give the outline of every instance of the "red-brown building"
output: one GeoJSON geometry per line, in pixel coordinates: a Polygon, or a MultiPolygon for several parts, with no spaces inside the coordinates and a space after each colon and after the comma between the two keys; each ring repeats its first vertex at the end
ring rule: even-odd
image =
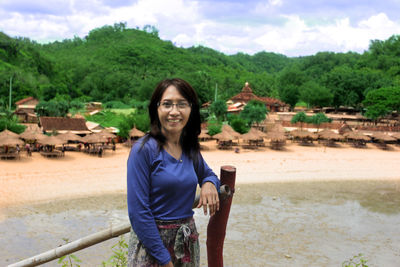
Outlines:
{"type": "Polygon", "coordinates": [[[86,120],[83,118],[75,118],[55,117],[40,117],[40,126],[42,127],[42,131],[45,133],[51,133],[54,131],[61,133],[70,132],[76,134],[87,134],[91,133],[86,124],[86,120]]]}
{"type": "Polygon", "coordinates": [[[269,111],[271,112],[275,112],[284,111],[288,109],[288,105],[278,99],[267,97],[260,97],[254,94],[251,88],[250,87],[248,82],[246,82],[245,85],[240,93],[234,96],[228,100],[233,103],[232,105],[228,106],[228,112],[240,112],[244,107],[250,100],[257,100],[264,103],[269,111]],[[243,104],[241,105],[237,104],[239,103],[243,104]]]}

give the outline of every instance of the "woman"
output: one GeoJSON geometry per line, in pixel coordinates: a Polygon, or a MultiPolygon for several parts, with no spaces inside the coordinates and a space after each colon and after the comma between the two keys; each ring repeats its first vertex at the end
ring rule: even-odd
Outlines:
{"type": "Polygon", "coordinates": [[[151,128],[150,132],[133,145],[128,161],[127,176],[128,211],[132,229],[129,243],[128,266],[199,266],[199,250],[198,235],[193,218],[192,206],[194,201],[197,184],[201,186],[200,200],[197,208],[203,207],[204,214],[214,215],[219,209],[218,191],[220,183],[217,177],[204,161],[200,153],[198,138],[200,131],[200,116],[197,95],[193,88],[184,80],[175,78],[162,81],[158,84],[151,98],[149,109],[151,128]]]}

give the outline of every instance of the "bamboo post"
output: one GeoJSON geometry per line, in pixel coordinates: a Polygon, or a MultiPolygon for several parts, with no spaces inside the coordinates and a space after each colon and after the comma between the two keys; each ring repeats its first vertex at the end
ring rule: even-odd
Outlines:
{"type": "Polygon", "coordinates": [[[223,267],[223,246],[226,233],[226,228],[231,206],[232,200],[232,195],[234,191],[236,175],[236,168],[232,166],[222,166],[220,178],[221,178],[221,183],[230,187],[231,193],[230,197],[224,200],[220,200],[220,209],[215,215],[210,218],[209,223],[207,229],[207,247],[208,267],[223,267]]]}
{"type": "MultiPolygon", "coordinates": [[[[70,254],[107,240],[130,232],[131,226],[130,222],[126,222],[115,226],[111,226],[110,228],[87,236],[66,244],[40,254],[18,262],[7,266],[9,267],[26,267],[37,266],[51,261],[66,255],[70,254]]],[[[220,199],[225,199],[231,195],[230,187],[227,185],[222,185],[220,188],[220,199]]],[[[195,208],[198,204],[200,196],[198,194],[195,198],[192,208],[195,208]]]]}

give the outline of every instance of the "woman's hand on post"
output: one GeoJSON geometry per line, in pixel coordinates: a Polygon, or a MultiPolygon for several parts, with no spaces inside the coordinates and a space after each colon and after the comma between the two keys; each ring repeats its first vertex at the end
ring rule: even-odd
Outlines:
{"type": "Polygon", "coordinates": [[[210,182],[207,182],[203,184],[201,188],[199,204],[198,204],[197,208],[199,208],[203,206],[204,214],[207,215],[207,205],[209,210],[209,215],[212,216],[219,210],[220,203],[219,200],[218,192],[214,184],[210,182]]]}

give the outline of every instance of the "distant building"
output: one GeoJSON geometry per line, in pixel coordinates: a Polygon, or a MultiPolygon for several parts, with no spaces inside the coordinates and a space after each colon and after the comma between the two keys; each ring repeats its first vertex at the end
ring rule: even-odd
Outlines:
{"type": "Polygon", "coordinates": [[[249,101],[253,100],[257,100],[264,103],[269,111],[272,112],[276,112],[285,111],[288,109],[288,105],[278,99],[267,97],[260,97],[254,94],[251,89],[248,82],[246,82],[244,87],[243,87],[241,92],[228,100],[233,104],[229,105],[228,106],[228,112],[232,112],[235,113],[240,112],[249,101]]]}
{"type": "Polygon", "coordinates": [[[102,110],[102,103],[100,102],[89,102],[87,103],[86,104],[86,108],[87,112],[92,112],[98,110],[102,110]]]}
{"type": "Polygon", "coordinates": [[[87,134],[91,133],[91,132],[86,125],[86,120],[82,118],[74,118],[54,117],[40,117],[40,122],[39,122],[43,132],[46,133],[51,133],[55,131],[59,133],[64,133],[69,131],[75,134],[87,134]]]}
{"type": "Polygon", "coordinates": [[[35,112],[36,105],[40,102],[39,101],[33,97],[28,97],[15,102],[16,108],[15,112],[14,113],[18,118],[20,122],[25,123],[37,123],[38,119],[35,112]]]}

